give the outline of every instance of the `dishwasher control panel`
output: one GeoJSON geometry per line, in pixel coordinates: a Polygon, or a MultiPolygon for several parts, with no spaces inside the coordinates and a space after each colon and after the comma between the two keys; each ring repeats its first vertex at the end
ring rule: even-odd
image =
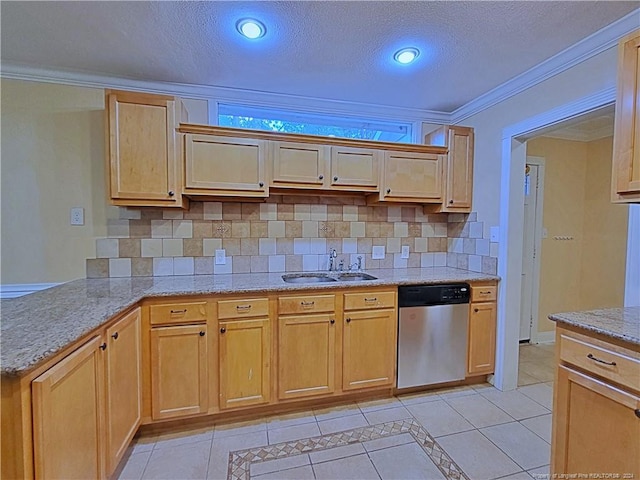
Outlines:
{"type": "Polygon", "coordinates": [[[457,284],[400,286],[398,290],[398,299],[399,307],[420,306],[469,303],[470,297],[470,286],[465,283],[455,283],[457,284]]]}

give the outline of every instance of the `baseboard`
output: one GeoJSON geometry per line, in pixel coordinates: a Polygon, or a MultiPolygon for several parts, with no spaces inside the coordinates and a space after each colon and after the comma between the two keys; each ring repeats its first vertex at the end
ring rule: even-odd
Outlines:
{"type": "Polygon", "coordinates": [[[553,331],[538,332],[532,335],[531,342],[536,344],[541,343],[551,343],[555,342],[555,330],[551,330],[553,331]]]}
{"type": "Polygon", "coordinates": [[[0,299],[6,299],[15,298],[59,285],[59,283],[35,283],[31,284],[8,284],[0,285],[0,299]]]}

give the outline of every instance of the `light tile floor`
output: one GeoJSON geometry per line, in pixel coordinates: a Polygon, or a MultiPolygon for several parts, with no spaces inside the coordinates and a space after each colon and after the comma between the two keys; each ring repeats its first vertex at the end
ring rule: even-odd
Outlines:
{"type": "Polygon", "coordinates": [[[520,351],[519,388],[513,391],[502,393],[488,384],[461,387],[273,417],[259,421],[222,425],[196,431],[136,439],[119,479],[209,479],[250,478],[256,480],[281,479],[431,479],[454,478],[485,479],[547,479],[550,452],[552,387],[554,354],[552,345],[522,345],[520,351]],[[231,475],[229,466],[232,459],[247,466],[231,475]]]}

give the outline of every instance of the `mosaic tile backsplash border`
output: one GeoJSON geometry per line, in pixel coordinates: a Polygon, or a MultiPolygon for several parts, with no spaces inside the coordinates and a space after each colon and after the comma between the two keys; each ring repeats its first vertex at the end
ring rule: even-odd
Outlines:
{"type": "Polygon", "coordinates": [[[263,203],[217,202],[192,202],[188,211],[153,208],[120,208],[120,218],[107,221],[107,237],[96,240],[96,259],[88,259],[86,265],[88,278],[115,277],[308,271],[327,270],[328,251],[335,249],[338,255],[336,265],[342,260],[346,268],[361,256],[363,269],[450,266],[490,274],[497,273],[497,244],[483,238],[484,224],[476,220],[476,214],[426,214],[421,206],[366,206],[362,198],[302,197],[276,196],[263,203]],[[216,249],[225,249],[226,265],[216,265],[214,259],[216,249]],[[385,247],[385,259],[372,259],[373,246],[385,247]],[[409,246],[409,259],[401,258],[401,247],[409,246]]]}

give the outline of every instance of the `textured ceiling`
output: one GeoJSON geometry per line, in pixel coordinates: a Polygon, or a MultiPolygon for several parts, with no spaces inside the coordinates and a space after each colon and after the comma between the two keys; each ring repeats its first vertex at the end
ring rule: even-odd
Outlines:
{"type": "Polygon", "coordinates": [[[137,79],[225,87],[450,112],[638,8],[639,2],[592,1],[540,1],[468,2],[464,1],[364,2],[225,2],[1,2],[1,62],[37,67],[87,72],[137,79]],[[234,28],[237,19],[251,15],[264,21],[268,33],[262,41],[252,42],[240,37],[234,28]],[[398,66],[391,59],[395,50],[408,45],[418,46],[423,54],[411,66],[398,66]]]}

